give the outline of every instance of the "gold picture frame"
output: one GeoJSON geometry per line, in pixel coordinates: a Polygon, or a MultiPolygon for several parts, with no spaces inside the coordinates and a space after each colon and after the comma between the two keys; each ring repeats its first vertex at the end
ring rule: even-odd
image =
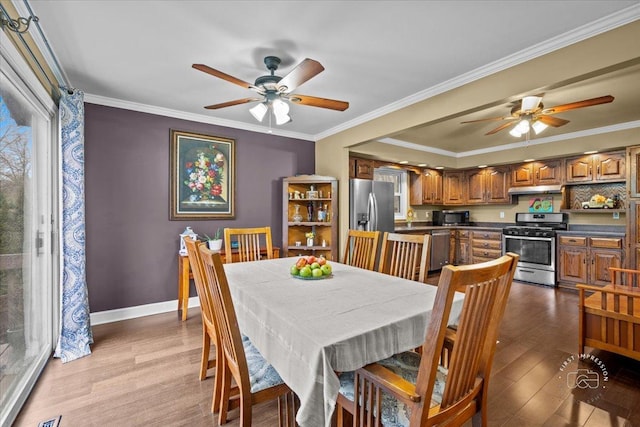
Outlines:
{"type": "Polygon", "coordinates": [[[235,140],[231,139],[175,130],[170,131],[170,220],[178,220],[235,218],[235,140]]]}

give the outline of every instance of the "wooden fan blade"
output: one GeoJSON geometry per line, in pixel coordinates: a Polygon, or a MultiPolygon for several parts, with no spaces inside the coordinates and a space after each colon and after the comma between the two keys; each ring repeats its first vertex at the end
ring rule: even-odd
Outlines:
{"type": "Polygon", "coordinates": [[[542,112],[542,114],[554,114],[574,109],[597,105],[612,102],[614,99],[614,97],[610,95],[589,99],[581,101],[564,104],[548,108],[545,108],[542,112]]]}
{"type": "Polygon", "coordinates": [[[237,105],[243,104],[256,101],[260,101],[263,99],[257,98],[245,98],[212,105],[211,105],[203,107],[206,109],[218,109],[227,107],[237,105]]]}
{"type": "Polygon", "coordinates": [[[509,120],[514,120],[517,118],[515,117],[507,116],[509,117],[497,117],[481,119],[466,121],[461,122],[461,124],[473,123],[480,122],[490,121],[509,120]]]}
{"type": "Polygon", "coordinates": [[[312,59],[306,58],[278,82],[277,87],[279,91],[287,93],[293,90],[318,74],[324,70],[324,68],[319,62],[312,59]]]}
{"type": "Polygon", "coordinates": [[[569,123],[569,120],[567,120],[555,117],[543,115],[539,115],[536,119],[547,125],[554,127],[559,127],[569,123]]]}
{"type": "Polygon", "coordinates": [[[349,106],[348,102],[330,99],[316,97],[296,94],[288,97],[290,101],[299,104],[342,111],[346,110],[349,106]]]}
{"type": "Polygon", "coordinates": [[[192,66],[193,68],[219,78],[248,89],[252,89],[257,90],[258,88],[252,84],[232,76],[203,64],[193,64],[192,66]]]}
{"type": "Polygon", "coordinates": [[[515,122],[507,122],[488,132],[484,135],[491,135],[496,133],[512,125],[515,122]]]}

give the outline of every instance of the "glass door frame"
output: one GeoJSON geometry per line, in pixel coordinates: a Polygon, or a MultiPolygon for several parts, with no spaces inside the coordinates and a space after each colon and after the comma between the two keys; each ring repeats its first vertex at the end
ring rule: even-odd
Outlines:
{"type": "Polygon", "coordinates": [[[42,239],[42,245],[37,256],[31,257],[32,283],[39,283],[36,290],[44,293],[42,328],[45,332],[43,339],[44,345],[24,374],[23,380],[3,404],[0,413],[0,425],[12,424],[54,350],[59,330],[59,274],[60,270],[59,241],[59,180],[58,121],[58,110],[56,105],[23,58],[6,35],[0,30],[0,76],[21,95],[23,100],[39,118],[32,129],[32,169],[36,182],[31,185],[45,190],[38,193],[33,200],[34,208],[29,223],[34,228],[29,231],[30,239],[38,237],[42,239]]]}

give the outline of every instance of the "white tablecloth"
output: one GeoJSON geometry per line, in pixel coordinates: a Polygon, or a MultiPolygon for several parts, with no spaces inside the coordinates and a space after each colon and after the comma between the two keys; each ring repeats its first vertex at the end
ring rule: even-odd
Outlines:
{"type": "MultiPolygon", "coordinates": [[[[394,354],[414,348],[423,343],[437,287],[331,262],[334,276],[324,280],[303,280],[291,277],[288,269],[295,263],[296,257],[224,265],[234,302],[241,331],[248,336],[268,362],[272,364],[284,381],[299,397],[301,404],[296,420],[303,427],[329,426],[339,390],[339,381],[335,372],[351,371],[394,354]]],[[[463,294],[456,294],[451,319],[457,318],[462,306],[463,294]]]]}

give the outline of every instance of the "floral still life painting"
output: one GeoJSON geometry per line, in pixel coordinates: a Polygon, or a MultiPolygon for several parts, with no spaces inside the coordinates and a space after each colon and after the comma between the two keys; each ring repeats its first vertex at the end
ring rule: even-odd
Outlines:
{"type": "Polygon", "coordinates": [[[185,219],[201,219],[232,218],[234,214],[234,186],[235,140],[172,130],[171,135],[171,198],[170,219],[174,220],[185,219]]]}

